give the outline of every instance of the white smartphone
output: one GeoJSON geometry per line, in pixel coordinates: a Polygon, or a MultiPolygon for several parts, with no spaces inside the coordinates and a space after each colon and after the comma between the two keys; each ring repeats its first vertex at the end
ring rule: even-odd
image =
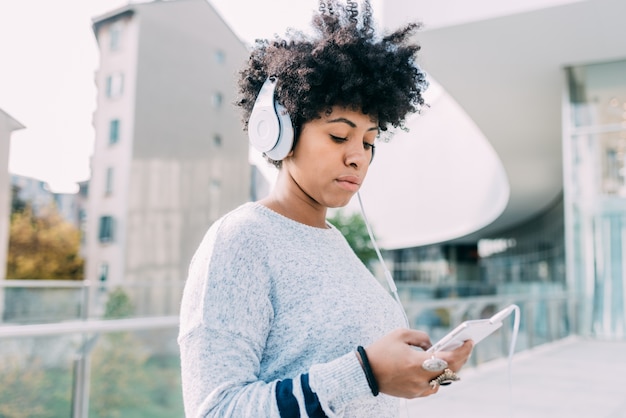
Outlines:
{"type": "Polygon", "coordinates": [[[458,326],[437,342],[430,347],[426,352],[450,351],[461,346],[467,340],[471,339],[475,345],[479,342],[502,326],[502,320],[512,311],[512,307],[510,306],[495,314],[490,318],[486,319],[470,320],[465,321],[458,326]]]}

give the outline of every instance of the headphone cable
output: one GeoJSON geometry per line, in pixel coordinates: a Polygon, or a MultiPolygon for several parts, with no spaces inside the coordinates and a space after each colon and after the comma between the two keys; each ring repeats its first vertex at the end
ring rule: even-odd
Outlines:
{"type": "Polygon", "coordinates": [[[400,299],[398,292],[397,287],[392,276],[385,263],[375,239],[373,233],[366,215],[360,194],[360,192],[357,192],[358,201],[360,206],[361,212],[371,241],[373,245],[376,252],[378,258],[383,268],[384,274],[390,291],[400,307],[404,317],[407,328],[410,328],[410,325],[406,311],[400,299]]]}

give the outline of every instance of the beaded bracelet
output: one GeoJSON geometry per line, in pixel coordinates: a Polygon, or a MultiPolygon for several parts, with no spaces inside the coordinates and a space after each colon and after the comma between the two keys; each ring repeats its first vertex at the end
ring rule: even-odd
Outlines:
{"type": "Polygon", "coordinates": [[[358,346],[357,350],[362,360],[361,365],[367,380],[369,386],[374,397],[379,394],[379,389],[372,370],[365,350],[362,346],[358,346]]]}

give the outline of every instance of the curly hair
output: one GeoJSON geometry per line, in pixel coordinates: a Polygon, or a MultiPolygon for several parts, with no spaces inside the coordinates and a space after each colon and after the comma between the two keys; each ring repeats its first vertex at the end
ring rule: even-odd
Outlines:
{"type": "Polygon", "coordinates": [[[273,40],[256,40],[247,63],[239,73],[239,96],[236,104],[242,108],[245,131],[256,98],[265,80],[271,76],[278,78],[275,94],[276,100],[284,106],[290,114],[296,134],[304,123],[317,118],[337,105],[359,111],[372,116],[378,123],[379,131],[384,132],[390,126],[403,128],[403,122],[408,114],[418,112],[424,104],[423,92],[428,85],[425,74],[415,62],[420,46],[409,39],[420,26],[416,23],[412,23],[382,37],[376,37],[369,0],[365,0],[360,23],[357,1],[349,1],[344,5],[335,0],[320,1],[320,12],[314,15],[312,22],[313,34],[307,35],[298,30],[289,29],[283,39],[276,34],[273,40]]]}

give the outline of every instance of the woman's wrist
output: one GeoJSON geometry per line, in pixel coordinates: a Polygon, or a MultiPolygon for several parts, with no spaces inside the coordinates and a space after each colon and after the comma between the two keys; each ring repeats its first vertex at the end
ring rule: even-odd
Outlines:
{"type": "Polygon", "coordinates": [[[380,391],[374,375],[365,350],[362,346],[357,346],[357,357],[365,375],[368,384],[373,395],[373,396],[377,396],[380,391]]]}

